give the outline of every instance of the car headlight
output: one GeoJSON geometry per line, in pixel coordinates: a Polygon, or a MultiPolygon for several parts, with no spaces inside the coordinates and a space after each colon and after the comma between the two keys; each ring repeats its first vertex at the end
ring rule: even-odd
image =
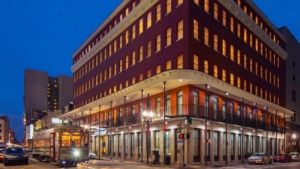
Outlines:
{"type": "Polygon", "coordinates": [[[79,154],[79,151],[75,150],[77,151],[73,151],[75,152],[73,153],[75,156],[79,156],[80,152],[79,154]]]}

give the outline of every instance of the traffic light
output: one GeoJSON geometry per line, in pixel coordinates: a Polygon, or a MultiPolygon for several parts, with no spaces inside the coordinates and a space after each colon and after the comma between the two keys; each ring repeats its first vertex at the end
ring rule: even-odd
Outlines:
{"type": "Polygon", "coordinates": [[[179,133],[178,138],[179,139],[184,139],[184,134],[183,133],[179,133]]]}

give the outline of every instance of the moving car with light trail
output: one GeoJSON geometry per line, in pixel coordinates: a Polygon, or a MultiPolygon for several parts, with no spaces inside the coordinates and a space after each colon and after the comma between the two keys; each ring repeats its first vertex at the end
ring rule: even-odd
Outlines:
{"type": "Polygon", "coordinates": [[[32,157],[40,161],[48,161],[52,163],[61,165],[62,166],[67,166],[76,165],[81,162],[87,162],[89,159],[89,150],[88,146],[89,138],[89,131],[83,127],[76,125],[61,125],[50,129],[38,131],[34,133],[33,138],[33,148],[32,157]]]}

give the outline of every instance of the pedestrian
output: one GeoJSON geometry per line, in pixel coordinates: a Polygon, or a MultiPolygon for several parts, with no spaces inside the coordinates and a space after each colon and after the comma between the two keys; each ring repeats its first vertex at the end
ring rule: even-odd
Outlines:
{"type": "Polygon", "coordinates": [[[155,154],[153,153],[152,157],[153,167],[155,164],[155,154]]]}

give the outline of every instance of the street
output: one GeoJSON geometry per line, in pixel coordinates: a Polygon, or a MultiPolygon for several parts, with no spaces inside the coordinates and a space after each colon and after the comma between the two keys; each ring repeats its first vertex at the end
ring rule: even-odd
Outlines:
{"type": "MultiPolygon", "coordinates": [[[[124,162],[114,159],[116,160],[111,161],[103,160],[90,160],[88,164],[80,164],[79,163],[77,167],[67,167],[70,169],[83,169],[87,168],[92,169],[100,169],[98,168],[105,169],[120,169],[131,168],[133,169],[137,168],[146,169],[155,168],[159,169],[166,168],[176,168],[176,166],[174,165],[168,165],[164,167],[159,165],[153,166],[138,163],[129,161],[124,162]]],[[[269,165],[250,165],[246,163],[247,164],[239,165],[233,165],[232,167],[230,163],[229,166],[221,166],[213,165],[205,167],[204,165],[197,165],[195,164],[185,167],[186,169],[205,168],[209,168],[207,169],[214,168],[229,169],[233,168],[238,169],[271,169],[286,169],[284,168],[292,169],[296,169],[300,168],[300,162],[293,162],[289,163],[273,163],[269,165]]],[[[3,163],[0,163],[0,169],[34,169],[50,169],[57,168],[63,169],[65,168],[50,164],[47,162],[41,162],[34,159],[30,158],[29,163],[28,165],[19,165],[15,164],[15,165],[4,166],[3,163]]]]}

